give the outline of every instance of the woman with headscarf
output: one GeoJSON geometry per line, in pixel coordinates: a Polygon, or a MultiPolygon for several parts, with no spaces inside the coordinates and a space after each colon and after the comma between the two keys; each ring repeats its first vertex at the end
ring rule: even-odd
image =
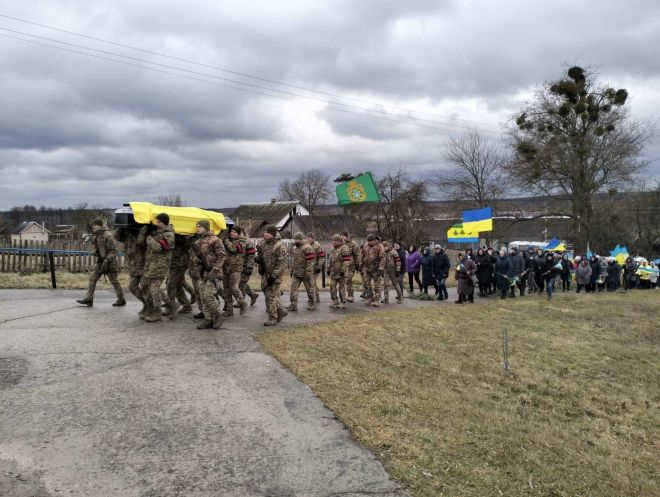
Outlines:
{"type": "Polygon", "coordinates": [[[438,290],[435,280],[433,276],[433,256],[430,252],[430,250],[428,247],[424,247],[423,252],[421,259],[422,285],[423,289],[422,288],[423,293],[428,294],[428,290],[429,286],[433,286],[437,296],[438,290]]]}
{"type": "Polygon", "coordinates": [[[592,268],[587,259],[584,256],[580,261],[580,262],[576,270],[577,293],[580,293],[583,287],[589,294],[591,289],[590,283],[592,274],[592,268]]]}
{"type": "Polygon", "coordinates": [[[595,254],[590,257],[589,261],[592,271],[590,282],[590,291],[594,293],[597,289],[597,282],[599,277],[600,271],[600,266],[599,259],[595,254]]]}
{"type": "Polygon", "coordinates": [[[568,254],[564,253],[561,259],[561,272],[560,272],[562,283],[562,292],[570,291],[571,275],[571,270],[572,264],[568,257],[568,254]]]}
{"type": "Polygon", "coordinates": [[[637,281],[638,281],[636,273],[637,269],[637,264],[632,257],[627,257],[624,268],[624,289],[626,290],[635,288],[637,285],[637,281]]]}
{"type": "Polygon", "coordinates": [[[474,287],[473,276],[475,275],[477,267],[475,262],[464,254],[459,254],[459,263],[456,269],[457,288],[458,294],[458,300],[454,303],[461,304],[467,301],[474,304],[474,287]]]}
{"type": "Polygon", "coordinates": [[[507,299],[507,294],[514,278],[513,265],[511,259],[508,254],[506,248],[500,249],[499,256],[495,265],[495,274],[497,279],[498,287],[501,293],[501,299],[507,299]]]}

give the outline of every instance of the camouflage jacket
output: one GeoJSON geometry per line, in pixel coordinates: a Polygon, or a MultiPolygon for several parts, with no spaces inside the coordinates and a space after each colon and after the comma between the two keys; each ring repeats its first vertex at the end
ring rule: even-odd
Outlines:
{"type": "Polygon", "coordinates": [[[252,274],[255,264],[255,257],[257,252],[254,243],[250,239],[246,239],[245,247],[244,260],[243,273],[248,275],[252,274]]]}
{"type": "Polygon", "coordinates": [[[147,247],[146,251],[144,276],[147,278],[165,278],[169,272],[171,258],[175,243],[175,236],[171,225],[162,229],[158,229],[146,238],[147,247]]]}
{"type": "Polygon", "coordinates": [[[341,246],[332,248],[329,259],[329,265],[328,272],[333,279],[337,279],[341,277],[341,272],[345,275],[349,268],[352,259],[351,250],[346,244],[342,244],[341,246]]]}
{"type": "Polygon", "coordinates": [[[200,277],[207,279],[217,279],[221,277],[223,272],[223,267],[225,263],[227,255],[222,240],[216,236],[213,232],[207,230],[206,234],[198,235],[192,246],[192,258],[196,258],[199,262],[200,272],[200,277]]]}
{"type": "Polygon", "coordinates": [[[112,233],[110,233],[107,227],[103,226],[98,233],[94,233],[92,241],[94,251],[97,256],[97,264],[103,268],[103,272],[108,273],[115,273],[119,271],[119,268],[117,258],[117,246],[116,241],[112,233]]]}
{"type": "Polygon", "coordinates": [[[175,243],[171,261],[170,268],[187,268],[189,265],[190,256],[189,252],[191,243],[190,239],[182,235],[175,235],[175,243]]]}
{"type": "Polygon", "coordinates": [[[146,240],[147,226],[143,226],[137,234],[137,235],[133,232],[129,233],[124,244],[124,250],[126,265],[129,271],[130,276],[140,276],[143,274],[145,266],[146,246],[146,240]]]}
{"type": "Polygon", "coordinates": [[[365,242],[359,247],[360,255],[360,270],[362,271],[366,269],[366,262],[368,258],[368,254],[370,250],[370,248],[367,242],[365,242]]]}
{"type": "Polygon", "coordinates": [[[366,251],[364,263],[365,268],[370,272],[384,271],[385,267],[386,259],[383,247],[381,243],[376,243],[366,251]]]}
{"type": "Polygon", "coordinates": [[[292,274],[297,278],[303,278],[307,276],[313,276],[316,258],[315,250],[307,243],[303,243],[299,245],[295,244],[292,248],[292,274]]]}
{"type": "Polygon", "coordinates": [[[245,264],[245,252],[246,242],[245,238],[241,237],[233,240],[228,236],[224,241],[224,245],[227,255],[224,270],[227,273],[242,272],[245,264]]]}
{"type": "Polygon", "coordinates": [[[361,258],[361,253],[359,245],[355,241],[351,239],[346,242],[345,244],[349,249],[351,253],[351,262],[349,265],[349,270],[354,271],[360,269],[362,261],[361,258]]]}
{"type": "Polygon", "coordinates": [[[385,256],[386,260],[385,266],[388,272],[399,273],[401,269],[401,260],[398,253],[392,248],[385,252],[385,256]]]}
{"type": "Polygon", "coordinates": [[[201,278],[202,267],[201,263],[194,250],[195,244],[200,238],[200,235],[196,235],[191,238],[190,243],[189,260],[188,269],[188,273],[192,279],[197,279],[201,278]]]}
{"type": "Polygon", "coordinates": [[[326,254],[322,247],[318,241],[314,241],[311,246],[314,251],[316,255],[315,270],[322,270],[323,265],[325,261],[326,254]]]}
{"type": "Polygon", "coordinates": [[[280,283],[283,276],[287,268],[287,256],[286,249],[282,241],[273,239],[269,241],[263,240],[260,241],[257,249],[259,257],[264,261],[266,272],[266,274],[261,276],[273,277],[280,283]]]}

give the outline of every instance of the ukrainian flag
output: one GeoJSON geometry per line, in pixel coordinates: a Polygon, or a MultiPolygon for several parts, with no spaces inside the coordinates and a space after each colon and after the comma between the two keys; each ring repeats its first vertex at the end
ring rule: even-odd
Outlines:
{"type": "Polygon", "coordinates": [[[463,214],[463,229],[477,234],[481,232],[493,231],[492,216],[492,208],[488,207],[486,208],[464,211],[463,214]]]}

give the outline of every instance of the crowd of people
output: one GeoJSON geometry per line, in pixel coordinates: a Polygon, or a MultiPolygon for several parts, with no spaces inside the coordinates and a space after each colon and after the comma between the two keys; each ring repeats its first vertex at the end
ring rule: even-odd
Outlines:
{"type": "Polygon", "coordinates": [[[332,236],[332,247],[327,255],[312,233],[295,233],[289,251],[275,225],[264,226],[262,239],[255,246],[240,226],[235,225],[218,235],[211,231],[209,220],[198,220],[194,234],[176,234],[167,214],[157,214],[153,223],[136,229],[119,229],[112,233],[101,219],[92,222],[93,244],[98,263],[90,275],[87,293],[78,303],[93,307],[95,287],[101,276],[107,276],[117,295],[113,307],[127,304],[118,277],[117,242],[123,243],[126,264],[130,278],[128,289],[143,305],[138,315],[147,322],[162,321],[164,317],[172,319],[179,313],[193,313],[193,304],[198,303],[199,312],[193,317],[200,320],[197,329],[220,328],[224,318],[233,317],[235,308],[243,316],[260,296],[249,285],[253,271],[258,270],[268,318],[264,326],[275,326],[290,312],[298,312],[298,291],[303,284],[308,298],[307,309],[313,311],[320,303],[318,276],[325,270],[329,279],[330,309],[342,309],[355,301],[353,277],[360,273],[362,284],[360,297],[368,305],[376,307],[390,302],[390,290],[394,290],[396,302],[401,303],[404,297],[406,273],[410,296],[414,296],[416,284],[420,293],[429,296],[432,288],[438,301],[449,300],[447,282],[452,274],[457,282],[457,304],[473,303],[477,289],[480,297],[498,295],[503,299],[538,292],[551,300],[556,284],[566,293],[575,280],[577,292],[615,291],[620,287],[649,289],[658,287],[658,269],[654,262],[629,258],[622,268],[614,258],[594,256],[569,259],[568,255],[541,250],[479,248],[476,253],[471,249],[459,254],[457,264],[452,262],[442,246],[404,248],[400,243],[384,241],[371,233],[360,246],[347,231],[332,236]],[[288,307],[281,304],[282,286],[287,271],[291,279],[288,307]]]}
{"type": "Polygon", "coordinates": [[[414,293],[416,282],[420,292],[428,294],[429,288],[433,287],[438,300],[448,299],[446,283],[452,271],[457,282],[458,304],[474,301],[474,295],[477,290],[481,298],[499,294],[500,299],[513,298],[530,293],[547,294],[547,298],[551,299],[557,285],[564,292],[569,292],[574,281],[576,293],[614,291],[620,289],[649,289],[658,288],[658,268],[655,262],[628,257],[622,266],[615,258],[596,255],[578,256],[571,260],[568,255],[531,247],[524,251],[514,247],[509,250],[503,248],[497,251],[490,247],[483,247],[474,252],[471,248],[458,255],[458,264],[453,268],[442,246],[436,244],[432,255],[428,247],[417,248],[413,246],[400,252],[400,259],[406,261],[405,270],[408,274],[409,292],[414,293]]]}

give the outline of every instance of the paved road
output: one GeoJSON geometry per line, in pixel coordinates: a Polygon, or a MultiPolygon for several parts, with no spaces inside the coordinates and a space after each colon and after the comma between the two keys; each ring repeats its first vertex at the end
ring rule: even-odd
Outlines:
{"type": "MultiPolygon", "coordinates": [[[[353,441],[345,429],[302,382],[261,350],[251,335],[264,331],[263,301],[247,314],[226,321],[224,330],[195,330],[190,315],[152,325],[137,319],[138,303],[132,300],[125,308],[111,308],[112,294],[98,291],[94,308],[78,307],[73,300],[82,292],[42,290],[0,290],[0,496],[7,497],[73,495],[87,497],[245,496],[356,497],[369,495],[396,496],[405,495],[370,452],[353,441]]],[[[333,319],[337,316],[324,304],[319,311],[290,314],[287,325],[333,319]]],[[[353,310],[339,312],[379,312],[356,303],[353,310]]],[[[400,307],[434,305],[408,300],[400,307]]]]}

